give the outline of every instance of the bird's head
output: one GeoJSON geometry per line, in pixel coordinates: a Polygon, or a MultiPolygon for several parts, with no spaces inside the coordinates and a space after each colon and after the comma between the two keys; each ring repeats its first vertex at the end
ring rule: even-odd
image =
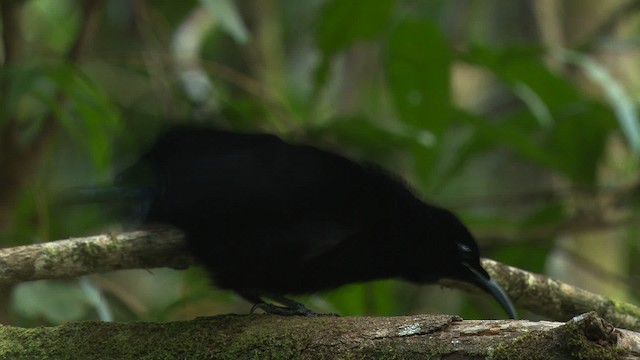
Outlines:
{"type": "Polygon", "coordinates": [[[414,269],[406,278],[415,282],[431,282],[443,279],[450,279],[469,283],[478,287],[493,296],[501,305],[511,318],[516,319],[517,315],[514,307],[504,290],[495,282],[481,265],[479,248],[471,233],[454,214],[445,209],[431,208],[429,217],[427,233],[423,235],[430,239],[424,243],[423,256],[430,260],[430,264],[423,264],[423,269],[414,269]]]}
{"type": "Polygon", "coordinates": [[[497,300],[512,319],[517,319],[516,311],[508,296],[504,291],[490,276],[480,263],[479,252],[476,243],[471,239],[473,246],[470,246],[468,242],[456,242],[456,249],[458,261],[455,267],[451,269],[449,274],[445,274],[445,277],[470,283],[480,288],[491,295],[497,300]]]}

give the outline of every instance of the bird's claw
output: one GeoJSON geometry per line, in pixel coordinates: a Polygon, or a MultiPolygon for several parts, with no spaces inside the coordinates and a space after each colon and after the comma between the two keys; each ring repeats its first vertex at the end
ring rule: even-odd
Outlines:
{"type": "Polygon", "coordinates": [[[254,314],[257,309],[263,310],[266,314],[271,314],[287,316],[305,316],[309,317],[328,316],[339,316],[338,314],[330,313],[325,314],[323,313],[317,313],[307,308],[301,304],[297,306],[293,307],[284,307],[262,302],[253,305],[250,311],[250,314],[254,314]]]}

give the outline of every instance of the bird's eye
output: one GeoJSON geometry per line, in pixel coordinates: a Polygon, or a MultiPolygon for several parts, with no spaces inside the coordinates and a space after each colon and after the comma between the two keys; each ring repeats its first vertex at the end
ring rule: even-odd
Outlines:
{"type": "Polygon", "coordinates": [[[475,257],[473,249],[469,246],[465,244],[458,243],[457,246],[458,252],[458,256],[466,261],[472,261],[475,257]]]}
{"type": "Polygon", "coordinates": [[[467,254],[472,252],[471,248],[468,246],[467,245],[458,243],[457,245],[460,252],[463,253],[467,253],[467,254]]]}

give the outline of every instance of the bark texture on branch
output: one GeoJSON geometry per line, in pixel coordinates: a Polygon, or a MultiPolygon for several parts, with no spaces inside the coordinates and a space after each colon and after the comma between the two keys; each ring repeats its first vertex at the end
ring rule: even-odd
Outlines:
{"type": "MultiPolygon", "coordinates": [[[[166,267],[182,269],[194,264],[193,259],[188,255],[184,246],[182,233],[177,230],[166,228],[157,228],[152,230],[128,232],[116,235],[101,235],[83,238],[78,238],[11,248],[0,249],[0,283],[13,283],[36,280],[75,277],[104,271],[143,268],[166,267]]],[[[640,331],[640,308],[634,305],[615,301],[544,276],[532,273],[490,260],[484,259],[483,264],[490,274],[506,291],[518,307],[558,321],[566,321],[577,315],[591,311],[595,311],[608,322],[619,328],[640,331]]],[[[480,291],[467,284],[449,281],[442,281],[442,285],[474,292],[480,291]]]]}
{"type": "Polygon", "coordinates": [[[592,312],[565,323],[500,320],[480,320],[464,321],[458,317],[445,315],[428,315],[393,317],[286,317],[271,315],[224,315],[182,322],[164,323],[133,322],[129,323],[77,322],[57,326],[28,329],[6,326],[0,328],[0,353],[3,358],[20,359],[183,359],[357,359],[387,358],[408,359],[442,358],[469,359],[487,358],[496,359],[640,359],[640,334],[614,328],[592,312]]]}
{"type": "Polygon", "coordinates": [[[142,268],[168,267],[178,269],[184,269],[190,266],[193,262],[184,247],[183,234],[177,230],[165,228],[159,228],[146,231],[136,231],[119,234],[106,234],[81,238],[77,238],[37,244],[0,249],[0,283],[14,283],[45,279],[53,279],[74,277],[106,271],[142,268]]]}
{"type": "Polygon", "coordinates": [[[528,310],[534,313],[552,318],[559,321],[567,321],[578,314],[590,311],[596,312],[614,326],[631,330],[640,331],[640,308],[635,305],[607,298],[542,275],[532,273],[487,259],[483,259],[482,264],[496,281],[502,286],[517,306],[528,310]]]}

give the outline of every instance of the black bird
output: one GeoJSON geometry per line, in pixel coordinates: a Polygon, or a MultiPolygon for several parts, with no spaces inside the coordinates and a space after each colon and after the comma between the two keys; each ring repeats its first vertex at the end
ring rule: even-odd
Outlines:
{"type": "Polygon", "coordinates": [[[310,315],[316,314],[284,295],[306,294],[335,288],[345,284],[388,278],[399,278],[421,284],[434,282],[444,277],[473,284],[494,296],[512,318],[516,317],[515,309],[506,295],[481,266],[478,247],[468,229],[450,211],[430,205],[418,199],[402,182],[373,165],[361,165],[339,155],[310,146],[290,144],[273,135],[237,133],[195,126],[183,126],[170,129],[156,141],[137,163],[120,175],[119,188],[138,189],[130,193],[139,196],[137,210],[145,222],[169,224],[183,230],[190,251],[208,271],[218,287],[232,290],[261,309],[268,313],[310,315]],[[284,306],[265,303],[264,298],[272,299],[284,306]]]}

